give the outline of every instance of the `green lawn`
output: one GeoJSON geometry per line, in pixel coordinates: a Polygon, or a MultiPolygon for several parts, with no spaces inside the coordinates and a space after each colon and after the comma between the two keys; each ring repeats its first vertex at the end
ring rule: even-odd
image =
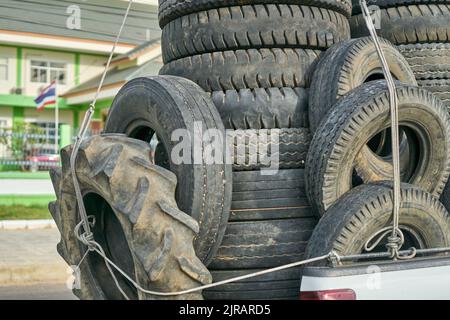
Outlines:
{"type": "Polygon", "coordinates": [[[39,205],[26,206],[22,205],[14,205],[8,206],[0,205],[0,220],[21,220],[44,219],[51,219],[51,216],[46,205],[45,206],[39,205]]]}
{"type": "Polygon", "coordinates": [[[0,179],[50,179],[49,172],[47,171],[30,172],[14,171],[9,171],[5,172],[0,172],[0,179]]]}

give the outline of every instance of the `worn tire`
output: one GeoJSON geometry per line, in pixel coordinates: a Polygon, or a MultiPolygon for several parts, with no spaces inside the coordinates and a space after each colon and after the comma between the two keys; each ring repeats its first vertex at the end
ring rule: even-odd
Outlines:
{"type": "MultiPolygon", "coordinates": [[[[411,44],[421,42],[448,42],[450,39],[450,5],[427,5],[415,5],[403,6],[385,9],[381,9],[381,30],[379,30],[379,35],[395,44],[411,44]]],[[[360,13],[350,19],[352,38],[367,36],[369,35],[364,19],[360,13]]]]}
{"type": "MultiPolygon", "coordinates": [[[[261,270],[266,267],[274,267],[286,262],[301,260],[305,244],[317,221],[309,205],[305,192],[303,169],[279,170],[275,175],[262,175],[260,171],[249,171],[233,172],[233,195],[232,208],[227,233],[217,258],[209,267],[215,282],[235,276],[242,275],[261,270]]],[[[204,291],[205,299],[297,299],[300,277],[298,268],[294,268],[209,289],[204,291]]]]}
{"type": "Polygon", "coordinates": [[[448,106],[450,106],[450,79],[435,79],[431,80],[418,80],[418,82],[419,86],[431,92],[437,97],[444,103],[448,106]]]}
{"type": "Polygon", "coordinates": [[[400,45],[397,47],[403,56],[405,57],[414,73],[417,80],[438,79],[450,79],[450,43],[416,43],[418,44],[400,45]]]}
{"type": "MultiPolygon", "coordinates": [[[[211,282],[211,277],[207,269],[195,255],[193,244],[193,239],[199,228],[198,223],[192,218],[178,209],[175,199],[176,178],[174,174],[160,167],[152,165],[148,158],[150,148],[146,143],[119,135],[107,135],[88,138],[81,144],[76,163],[76,170],[81,190],[84,196],[87,212],[95,217],[96,222],[92,228],[95,240],[100,243],[108,256],[143,287],[156,291],[176,291],[195,287],[211,282]]],[[[51,170],[51,176],[57,199],[49,204],[49,209],[61,234],[61,241],[57,247],[59,253],[69,265],[78,265],[87,249],[75,236],[74,230],[80,219],[73,184],[69,160],[73,146],[68,146],[61,151],[62,170],[51,170]]],[[[119,299],[124,298],[115,286],[102,258],[92,251],[81,265],[81,287],[73,292],[81,299],[119,299]]],[[[138,292],[116,271],[116,277],[129,298],[152,299],[163,298],[138,292]]],[[[169,298],[192,299],[202,298],[200,292],[169,298]]]]}
{"type": "Polygon", "coordinates": [[[320,51],[309,49],[254,49],[218,52],[192,56],[172,61],[161,68],[160,74],[184,77],[195,82],[207,92],[232,90],[279,87],[307,87],[320,51]]]}
{"type": "MultiPolygon", "coordinates": [[[[348,255],[364,253],[364,245],[375,232],[392,224],[393,197],[392,190],[392,184],[381,183],[362,185],[348,192],[328,210],[325,216],[321,218],[311,237],[306,250],[306,259],[327,254],[332,250],[341,255],[348,255]]],[[[450,217],[444,206],[432,195],[412,185],[402,184],[401,189],[399,224],[401,230],[409,232],[417,242],[417,249],[448,247],[450,243],[450,217]]],[[[401,249],[409,249],[408,243],[401,249]]],[[[320,264],[325,264],[324,260],[320,264]]]]}
{"type": "Polygon", "coordinates": [[[252,129],[299,128],[308,127],[308,90],[304,88],[274,88],[243,89],[239,90],[215,91],[211,93],[212,99],[221,116],[223,122],[226,129],[252,129]]]}
{"type": "MultiPolygon", "coordinates": [[[[233,283],[226,284],[205,290],[203,293],[205,300],[294,300],[298,300],[301,275],[299,268],[291,268],[233,283]]],[[[215,282],[264,270],[265,269],[249,269],[247,270],[223,270],[211,271],[214,282],[215,282]]]]}
{"type": "MultiPolygon", "coordinates": [[[[366,2],[368,6],[377,6],[380,8],[388,8],[402,6],[412,5],[435,4],[449,4],[450,2],[449,0],[367,0],[366,2]]],[[[354,15],[361,13],[361,8],[359,4],[359,0],[352,0],[352,11],[354,15]]]]}
{"type": "Polygon", "coordinates": [[[292,129],[275,129],[243,130],[227,131],[228,142],[233,155],[233,170],[237,171],[248,170],[271,169],[269,168],[278,169],[295,168],[304,167],[306,156],[311,138],[307,128],[292,129]]]}
{"type": "Polygon", "coordinates": [[[279,4],[257,5],[225,7],[192,13],[173,20],[163,28],[161,42],[163,60],[166,64],[171,61],[189,56],[220,51],[266,48],[301,48],[326,49],[332,45],[344,40],[350,39],[350,30],[348,20],[345,16],[330,10],[314,7],[279,4]]]}
{"type": "MultiPolygon", "coordinates": [[[[308,196],[313,207],[321,215],[346,192],[352,188],[352,175],[354,167],[365,166],[365,158],[361,156],[360,150],[375,134],[390,127],[388,90],[384,80],[365,84],[355,89],[337,102],[334,108],[330,110],[326,117],[314,134],[306,160],[306,181],[308,196]]],[[[399,125],[405,130],[411,130],[421,151],[413,153],[419,155],[413,171],[406,181],[420,187],[438,197],[448,179],[450,171],[450,116],[446,107],[441,101],[427,91],[416,87],[404,84],[398,84],[396,89],[398,98],[399,125]]],[[[362,177],[362,182],[366,183],[376,180],[391,180],[391,174],[381,174],[393,170],[381,170],[379,175],[362,177]]]]}
{"type": "Polygon", "coordinates": [[[308,218],[313,216],[309,202],[306,196],[304,174],[304,169],[283,169],[272,175],[262,175],[260,171],[249,171],[233,172],[233,194],[231,212],[229,222],[237,222],[267,220],[308,218]]]}
{"type": "Polygon", "coordinates": [[[350,0],[270,0],[197,0],[193,1],[183,0],[159,0],[159,23],[161,28],[162,28],[173,19],[195,12],[224,7],[228,7],[240,5],[267,4],[278,4],[301,5],[312,6],[330,9],[339,12],[347,17],[351,16],[352,6],[350,0]]]}
{"type": "MultiPolygon", "coordinates": [[[[225,138],[225,132],[221,119],[210,98],[203,90],[189,80],[175,77],[161,76],[143,78],[137,78],[124,85],[115,98],[109,112],[104,131],[108,133],[122,133],[137,139],[149,141],[149,137],[155,132],[165,149],[168,165],[178,178],[178,186],[176,192],[176,198],[180,209],[189,214],[199,222],[200,230],[195,242],[196,253],[205,264],[210,261],[221,241],[227,222],[231,200],[231,164],[227,164],[224,151],[221,163],[207,164],[203,158],[200,164],[194,164],[192,157],[196,154],[194,143],[190,143],[191,149],[190,164],[178,163],[171,160],[172,151],[180,141],[172,141],[171,136],[175,130],[186,129],[193,138],[194,123],[200,123],[205,134],[213,129],[221,133],[225,138]]],[[[211,136],[204,136],[209,139],[202,139],[202,150],[207,147],[206,143],[211,140],[211,136]]]]}
{"type": "MultiPolygon", "coordinates": [[[[377,79],[384,78],[380,61],[374,44],[371,38],[365,37],[337,44],[325,52],[325,53],[320,59],[313,75],[310,89],[309,104],[309,116],[310,127],[313,133],[323,118],[339,99],[355,88],[372,79],[377,79]]],[[[391,72],[394,78],[401,82],[416,85],[415,77],[406,60],[393,45],[384,39],[380,39],[380,43],[384,53],[391,72]]]]}

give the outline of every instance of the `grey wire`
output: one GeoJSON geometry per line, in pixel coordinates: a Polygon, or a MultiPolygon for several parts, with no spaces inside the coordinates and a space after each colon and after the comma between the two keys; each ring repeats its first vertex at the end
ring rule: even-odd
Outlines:
{"type": "MultiPolygon", "coordinates": [[[[398,257],[398,252],[403,244],[403,238],[399,231],[400,197],[400,162],[399,158],[398,107],[398,99],[395,86],[395,83],[390,71],[389,66],[382,49],[368,8],[365,0],[359,0],[363,16],[377,51],[378,56],[382,65],[383,73],[387,83],[389,93],[390,107],[391,132],[392,146],[393,178],[393,221],[391,229],[391,235],[388,239],[388,249],[392,251],[394,257],[398,257]]],[[[386,233],[381,231],[381,237],[385,237],[386,233]]],[[[371,247],[366,243],[365,248],[371,247]]],[[[381,238],[375,243],[379,243],[382,239],[381,238]]],[[[372,236],[369,241],[374,237],[372,236]]]]}

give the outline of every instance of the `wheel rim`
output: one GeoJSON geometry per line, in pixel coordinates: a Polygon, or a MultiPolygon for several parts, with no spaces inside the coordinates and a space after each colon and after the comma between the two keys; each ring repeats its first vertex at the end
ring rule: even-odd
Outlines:
{"type": "MultiPolygon", "coordinates": [[[[121,224],[109,203],[101,196],[94,192],[86,192],[83,199],[88,216],[95,216],[95,224],[92,230],[95,239],[103,248],[107,257],[113,261],[116,265],[132,278],[135,279],[134,264],[131,252],[124,233],[121,224]]],[[[108,299],[122,299],[124,298],[117,288],[105,264],[104,259],[97,254],[90,254],[88,260],[93,277],[97,284],[108,299]]],[[[113,269],[119,284],[122,289],[130,299],[137,299],[137,291],[128,280],[127,280],[119,273],[113,269]]]]}

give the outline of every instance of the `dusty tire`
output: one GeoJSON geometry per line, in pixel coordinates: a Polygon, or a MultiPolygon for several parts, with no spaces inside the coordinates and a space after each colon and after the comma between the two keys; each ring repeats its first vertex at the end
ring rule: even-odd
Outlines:
{"type": "Polygon", "coordinates": [[[425,89],[431,92],[437,97],[444,103],[448,106],[450,106],[450,79],[433,79],[431,80],[418,80],[418,85],[424,89],[425,89]]]}
{"type": "MultiPolygon", "coordinates": [[[[309,116],[310,127],[313,133],[323,118],[327,113],[335,104],[337,100],[355,88],[371,80],[384,78],[381,65],[373,41],[369,38],[360,38],[337,44],[325,52],[325,53],[320,59],[315,70],[311,83],[309,101],[309,116]]],[[[395,79],[401,82],[414,85],[416,84],[415,77],[406,60],[394,46],[384,39],[380,39],[380,43],[392,74],[395,79]]]]}
{"type": "MultiPolygon", "coordinates": [[[[449,4],[450,2],[449,0],[367,0],[366,2],[368,6],[376,6],[380,8],[389,8],[394,7],[412,5],[435,4],[449,4]]],[[[359,0],[352,0],[352,11],[354,15],[361,13],[361,8],[359,4],[359,0]]]]}
{"type": "MultiPolygon", "coordinates": [[[[199,231],[197,221],[178,209],[175,199],[176,178],[174,174],[149,162],[148,155],[150,149],[146,143],[119,135],[105,135],[86,139],[81,145],[76,164],[77,174],[88,214],[94,215],[96,222],[92,229],[95,240],[101,244],[108,256],[143,287],[157,291],[176,291],[190,288],[211,282],[211,277],[207,269],[195,255],[193,244],[194,235],[199,231]]],[[[59,253],[69,265],[78,265],[87,248],[74,236],[74,229],[79,221],[79,217],[69,162],[72,146],[68,146],[61,151],[63,169],[51,171],[52,180],[58,200],[49,204],[49,208],[61,234],[61,241],[57,247],[59,253]]],[[[81,265],[81,288],[73,291],[80,299],[122,299],[123,297],[115,286],[102,258],[95,253],[90,253],[81,265]]],[[[160,297],[138,293],[122,276],[115,272],[119,282],[129,298],[156,299],[160,297]]],[[[171,298],[190,299],[201,299],[200,292],[171,298]]]]}
{"type": "MultiPolygon", "coordinates": [[[[320,256],[328,253],[332,250],[341,255],[359,254],[364,252],[364,245],[375,232],[391,224],[393,205],[392,185],[383,183],[362,185],[350,191],[335,203],[321,219],[314,231],[308,244],[305,254],[307,258],[320,256]]],[[[401,249],[408,249],[412,246],[418,249],[445,247],[450,246],[450,217],[447,211],[437,198],[419,188],[406,184],[401,185],[401,205],[399,219],[399,227],[405,234],[407,241],[401,249]]]]}
{"type": "Polygon", "coordinates": [[[159,74],[184,77],[195,82],[207,92],[232,90],[279,87],[307,87],[320,51],[308,49],[254,49],[208,53],[175,60],[163,66],[159,74]]]}
{"type": "MultiPolygon", "coordinates": [[[[231,213],[226,235],[217,255],[209,267],[215,282],[233,276],[247,274],[268,267],[275,267],[285,263],[297,261],[302,259],[306,244],[317,221],[309,205],[305,192],[303,169],[288,169],[279,171],[274,175],[261,175],[261,171],[249,171],[233,172],[233,197],[231,213]]],[[[204,292],[204,298],[209,299],[298,299],[299,269],[289,269],[259,277],[213,288],[204,292]]]]}
{"type": "Polygon", "coordinates": [[[262,175],[260,171],[242,171],[233,173],[233,192],[232,207],[229,222],[238,222],[268,220],[294,219],[308,218],[313,216],[305,191],[304,169],[285,169],[279,171],[273,175],[262,175]]]}
{"type": "MultiPolygon", "coordinates": [[[[308,196],[314,209],[321,215],[345,193],[353,187],[351,179],[354,167],[358,173],[358,166],[367,167],[364,156],[360,151],[374,135],[390,126],[388,93],[385,81],[376,81],[360,86],[338,101],[334,108],[330,110],[313,137],[307,157],[306,164],[306,181],[308,196]]],[[[397,93],[399,100],[399,124],[403,131],[407,130],[412,132],[411,145],[419,148],[419,152],[412,153],[419,155],[411,173],[405,180],[435,195],[439,196],[448,178],[450,171],[450,116],[444,104],[429,92],[416,87],[403,84],[397,84],[397,93]]],[[[391,180],[391,174],[382,174],[387,170],[379,170],[378,175],[362,177],[362,182],[366,183],[378,180],[391,180]]]]}
{"type": "Polygon", "coordinates": [[[446,79],[450,78],[450,43],[419,43],[417,44],[401,45],[397,46],[398,49],[408,62],[415,75],[416,79],[420,80],[433,79],[446,79]]]}
{"type": "Polygon", "coordinates": [[[351,13],[352,7],[350,0],[281,0],[283,1],[275,0],[260,0],[256,1],[252,0],[198,0],[194,1],[180,0],[159,0],[159,22],[161,29],[172,20],[184,15],[205,10],[223,7],[227,7],[239,5],[266,4],[277,4],[304,5],[330,9],[341,13],[347,17],[349,17],[351,13]]]}
{"type": "Polygon", "coordinates": [[[306,156],[311,138],[308,128],[292,129],[275,129],[243,130],[227,131],[229,147],[233,153],[233,170],[237,171],[267,169],[278,169],[297,168],[304,167],[306,156]]]}
{"type": "Polygon", "coordinates": [[[304,88],[274,88],[241,89],[241,90],[214,91],[211,95],[214,103],[220,114],[226,129],[250,129],[301,128],[308,127],[308,90],[304,88]]]}
{"type": "Polygon", "coordinates": [[[253,5],[225,7],[192,13],[173,20],[163,28],[161,42],[163,59],[165,63],[188,56],[219,51],[265,48],[301,48],[326,49],[336,43],[350,38],[350,30],[347,18],[340,14],[333,11],[321,8],[295,5],[276,4],[260,5],[253,5]]]}
{"type": "MultiPolygon", "coordinates": [[[[206,300],[283,300],[298,300],[301,275],[299,268],[292,268],[244,280],[239,282],[223,285],[203,291],[203,295],[206,300]]],[[[219,270],[211,272],[213,277],[214,282],[248,274],[254,272],[262,271],[264,269],[250,269],[248,270],[219,270]]]]}
{"type": "MultiPolygon", "coordinates": [[[[411,44],[421,42],[448,42],[450,39],[450,5],[427,5],[416,5],[402,6],[393,8],[381,9],[381,17],[379,35],[395,44],[411,44]]],[[[359,14],[350,19],[352,38],[356,38],[370,35],[361,14],[359,14]]]]}
{"type": "MultiPolygon", "coordinates": [[[[161,76],[156,77],[138,78],[127,83],[116,96],[110,109],[104,132],[109,133],[123,133],[130,137],[150,142],[149,141],[155,131],[163,146],[161,164],[172,171],[177,176],[178,182],[176,197],[180,209],[189,214],[199,222],[200,230],[195,242],[196,253],[205,264],[210,261],[221,241],[228,218],[231,199],[231,164],[227,164],[224,151],[221,163],[206,164],[205,159],[201,159],[201,164],[193,164],[192,157],[196,154],[194,143],[190,143],[191,148],[190,165],[172,161],[171,155],[179,141],[172,141],[171,136],[175,130],[186,129],[193,138],[194,123],[200,124],[205,135],[211,128],[221,133],[225,138],[225,132],[221,119],[210,98],[203,90],[189,80],[175,77],[161,76]]],[[[212,138],[211,133],[201,141],[203,150],[212,138]]]]}

